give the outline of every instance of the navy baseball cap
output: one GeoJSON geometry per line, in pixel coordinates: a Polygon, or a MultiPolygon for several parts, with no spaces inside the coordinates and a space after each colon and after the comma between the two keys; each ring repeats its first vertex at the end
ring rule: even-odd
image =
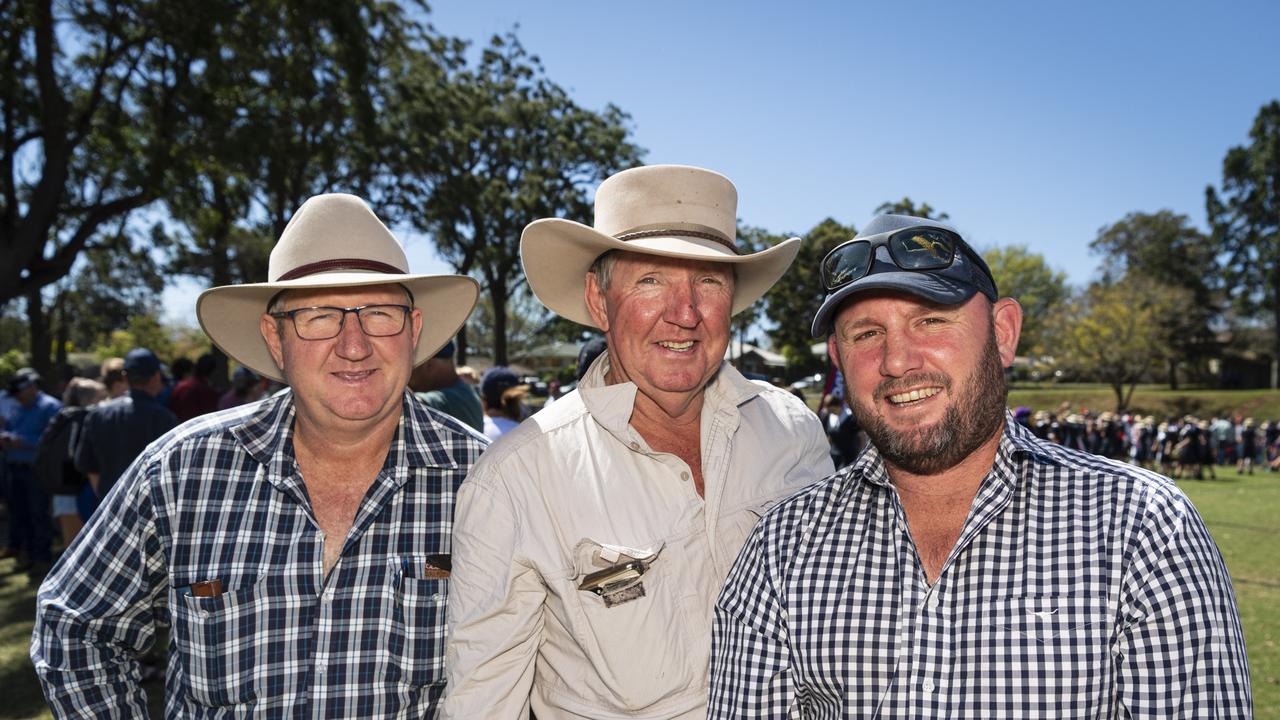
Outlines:
{"type": "Polygon", "coordinates": [[[495,406],[501,403],[502,396],[505,391],[521,384],[519,378],[508,368],[504,366],[495,366],[485,371],[481,379],[480,388],[482,396],[488,405],[495,406]]]}
{"type": "Polygon", "coordinates": [[[139,377],[149,377],[161,369],[161,363],[158,357],[150,350],[146,348],[135,348],[126,354],[124,360],[124,369],[126,373],[139,377]]]}
{"type": "MultiPolygon", "coordinates": [[[[866,241],[871,247],[870,267],[854,279],[830,289],[813,319],[811,332],[814,337],[822,337],[829,333],[833,317],[845,300],[857,292],[876,289],[899,290],[944,305],[961,304],[980,292],[993,301],[999,298],[995,282],[986,263],[955,229],[939,221],[911,216],[890,214],[876,217],[852,239],[831,251],[822,263],[824,268],[834,264],[837,254],[846,252],[857,241],[866,241]],[[950,261],[944,266],[925,269],[904,269],[893,253],[910,244],[893,245],[895,238],[922,234],[952,245],[950,261]],[[934,230],[939,232],[914,234],[902,232],[915,229],[934,230]]],[[[830,283],[824,271],[824,283],[830,283]]]]}

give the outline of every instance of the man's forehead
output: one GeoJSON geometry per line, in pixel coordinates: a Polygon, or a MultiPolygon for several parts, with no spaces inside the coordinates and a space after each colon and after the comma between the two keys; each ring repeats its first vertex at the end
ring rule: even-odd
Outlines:
{"type": "Polygon", "coordinates": [[[688,269],[705,271],[728,275],[732,275],[732,266],[728,263],[677,257],[673,257],[644,253],[621,251],[617,256],[615,268],[621,270],[640,272],[665,269],[688,269]]]}
{"type": "Polygon", "coordinates": [[[965,302],[957,304],[947,304],[936,302],[908,292],[886,289],[876,289],[854,294],[842,304],[836,315],[836,322],[857,321],[872,313],[890,312],[896,314],[910,315],[935,312],[942,313],[961,312],[973,304],[985,301],[985,296],[976,294],[965,302]]]}

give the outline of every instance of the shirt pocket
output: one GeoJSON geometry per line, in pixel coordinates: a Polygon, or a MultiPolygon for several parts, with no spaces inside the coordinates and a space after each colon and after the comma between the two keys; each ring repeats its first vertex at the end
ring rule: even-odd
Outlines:
{"type": "Polygon", "coordinates": [[[399,680],[413,686],[427,686],[444,682],[444,659],[446,639],[445,611],[447,606],[448,578],[423,577],[427,572],[427,555],[413,555],[393,558],[387,575],[391,579],[394,608],[390,647],[391,665],[399,680]]]}
{"type": "MultiPolygon", "coordinates": [[[[574,577],[568,579],[569,606],[574,614],[573,629],[576,638],[604,685],[607,696],[588,699],[640,711],[673,695],[703,683],[709,654],[709,641],[700,647],[691,638],[706,638],[692,619],[693,589],[682,584],[678,555],[669,550],[632,550],[619,553],[620,547],[584,540],[575,547],[574,577]],[[579,587],[586,576],[608,567],[635,560],[642,560],[645,570],[635,583],[625,583],[625,590],[609,598],[579,587]]],[[[591,691],[579,686],[573,692],[585,694],[591,691]]]]}
{"type": "Polygon", "coordinates": [[[967,648],[965,667],[970,668],[974,682],[968,686],[984,688],[981,696],[994,699],[1016,697],[1027,707],[1059,708],[1063,717],[1076,717],[1071,711],[1092,708],[1109,706],[1112,666],[1110,648],[1113,623],[1106,598],[1074,596],[1009,598],[979,604],[976,609],[977,628],[976,641],[967,648]]]}
{"type": "Polygon", "coordinates": [[[193,700],[206,706],[225,706],[247,703],[256,699],[260,657],[267,644],[263,634],[266,630],[268,603],[264,596],[264,582],[254,580],[242,588],[213,597],[199,597],[178,592],[173,607],[172,631],[176,637],[179,658],[186,675],[188,692],[193,700]]]}

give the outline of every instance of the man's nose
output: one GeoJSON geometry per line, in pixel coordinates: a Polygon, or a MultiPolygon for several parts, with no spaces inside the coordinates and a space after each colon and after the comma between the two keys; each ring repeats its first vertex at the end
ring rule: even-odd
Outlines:
{"type": "Polygon", "coordinates": [[[668,296],[664,319],[668,322],[677,326],[691,328],[697,326],[702,318],[701,312],[698,306],[698,296],[694,289],[693,283],[673,283],[668,296]]]}
{"type": "Polygon", "coordinates": [[[338,342],[336,350],[337,354],[345,359],[358,360],[368,356],[372,351],[372,344],[361,326],[358,315],[354,312],[344,313],[343,323],[338,338],[338,342]]]}
{"type": "Polygon", "coordinates": [[[888,331],[882,345],[881,374],[890,377],[900,377],[905,375],[921,366],[921,357],[916,342],[905,333],[888,331]]]}

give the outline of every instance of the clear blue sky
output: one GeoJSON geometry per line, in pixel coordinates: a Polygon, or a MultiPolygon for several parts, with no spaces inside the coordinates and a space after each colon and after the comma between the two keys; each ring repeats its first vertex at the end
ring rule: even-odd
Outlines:
{"type": "MultiPolygon", "coordinates": [[[[739,188],[741,220],[777,232],[803,233],[828,216],[861,227],[880,203],[907,195],[941,210],[981,248],[1025,243],[1078,286],[1089,282],[1098,261],[1087,248],[1099,229],[1133,211],[1174,210],[1204,228],[1204,186],[1220,182],[1222,157],[1231,146],[1243,144],[1258,108],[1280,95],[1279,2],[790,2],[440,0],[428,18],[440,32],[480,43],[515,26],[525,47],[542,58],[548,75],[584,106],[598,110],[611,101],[632,115],[635,141],[648,150],[645,162],[698,164],[725,173],[739,188]]],[[[410,237],[406,242],[414,271],[444,272],[427,239],[410,237]]]]}

